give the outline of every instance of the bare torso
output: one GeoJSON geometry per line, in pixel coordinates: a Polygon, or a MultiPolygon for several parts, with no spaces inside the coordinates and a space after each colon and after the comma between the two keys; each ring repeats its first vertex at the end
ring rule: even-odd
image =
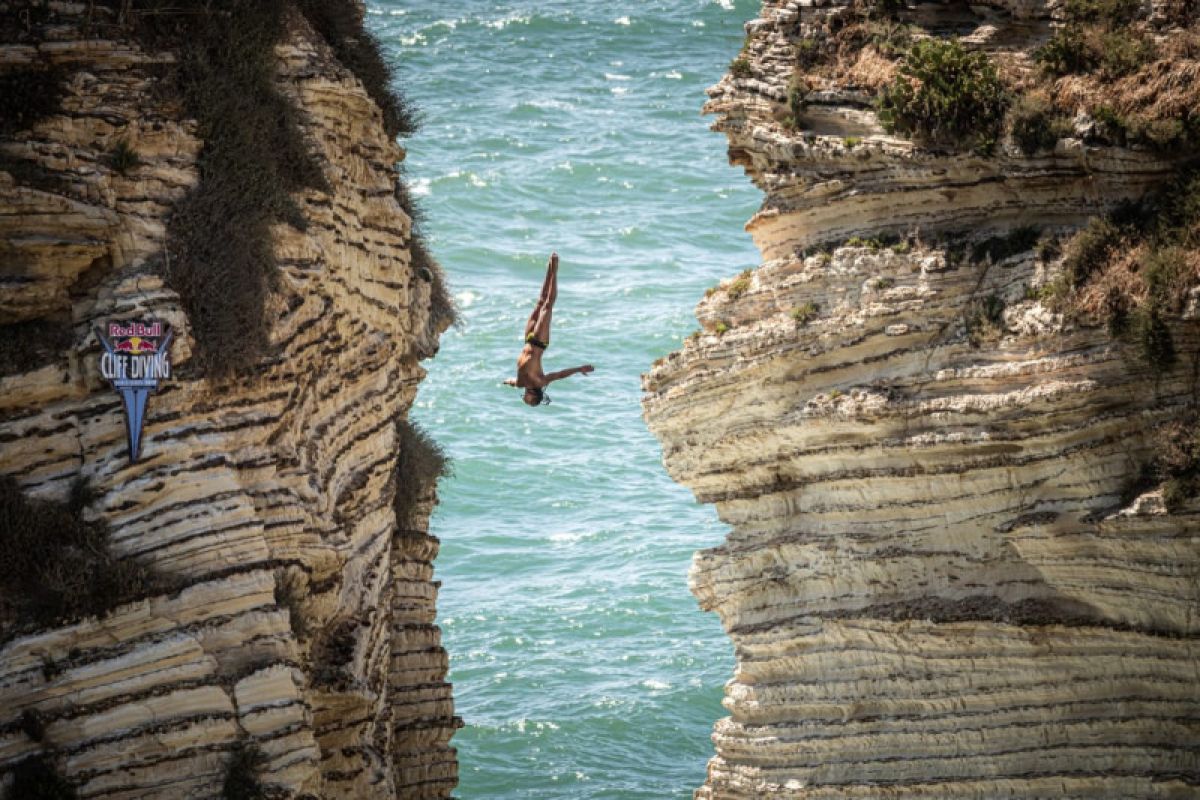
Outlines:
{"type": "Polygon", "coordinates": [[[542,363],[542,355],[544,351],[530,343],[525,343],[517,362],[517,372],[516,385],[523,388],[528,387],[544,388],[547,384],[542,363]]]}

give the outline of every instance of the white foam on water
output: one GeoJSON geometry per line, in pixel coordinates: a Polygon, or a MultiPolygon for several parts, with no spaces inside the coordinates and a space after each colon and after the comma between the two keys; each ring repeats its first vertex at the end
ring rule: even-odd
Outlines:
{"type": "Polygon", "coordinates": [[[607,71],[604,75],[605,79],[611,81],[628,81],[632,80],[631,76],[621,74],[613,73],[607,73],[607,71]]]}
{"type": "Polygon", "coordinates": [[[502,30],[509,25],[514,24],[528,24],[531,20],[531,16],[527,15],[522,15],[515,14],[499,19],[485,22],[483,26],[497,30],[502,30]]]}
{"type": "Polygon", "coordinates": [[[631,25],[630,17],[626,16],[622,16],[614,20],[614,24],[625,26],[631,25]]]}

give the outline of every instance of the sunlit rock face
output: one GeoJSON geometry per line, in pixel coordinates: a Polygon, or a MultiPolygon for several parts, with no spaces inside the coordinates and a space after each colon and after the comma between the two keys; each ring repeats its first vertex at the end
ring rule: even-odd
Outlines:
{"type": "MultiPolygon", "coordinates": [[[[725,281],[696,307],[701,330],[644,376],[644,411],[671,474],[733,527],[724,543],[696,553],[689,582],[703,609],[717,612],[734,644],[737,662],[713,736],[716,752],[697,798],[972,797],[1194,797],[1200,783],[1200,502],[1193,498],[1168,514],[1159,487],[1137,484],[1143,466],[1155,458],[1160,426],[1196,402],[1198,333],[1194,307],[1171,325],[1179,358],[1169,371],[1155,371],[1096,320],[1053,312],[1038,292],[1061,270],[1061,256],[1032,245],[970,256],[973,246],[1027,225],[1059,237],[1125,198],[1136,198],[1175,174],[1172,158],[1065,137],[1047,152],[1028,157],[1005,141],[990,156],[931,152],[884,133],[861,89],[825,89],[810,97],[803,131],[784,125],[797,44],[813,20],[841,5],[765,1],[760,18],[749,23],[744,67],[711,89],[708,108],[730,140],[730,154],[767,196],[748,228],[766,259],[755,271],[725,281]]],[[[917,5],[917,26],[965,26],[998,58],[1023,59],[1048,36],[1051,9],[1039,2],[977,8],[917,5]]]]}
{"type": "Polygon", "coordinates": [[[0,64],[61,64],[67,77],[60,109],[0,142],[5,165],[18,161],[40,169],[38,180],[0,170],[0,323],[39,321],[68,332],[67,341],[34,369],[0,376],[0,472],[15,477],[30,497],[61,501],[76,478],[86,478],[95,494],[83,516],[108,520],[116,553],[151,564],[172,586],[96,617],[52,629],[7,624],[0,650],[0,794],[18,763],[40,752],[87,798],[220,797],[234,746],[255,745],[266,756],[255,772],[271,796],[318,798],[448,798],[458,777],[449,739],[457,726],[435,612],[438,583],[431,576],[439,541],[426,533],[431,491],[404,520],[395,519],[397,420],[405,419],[443,326],[431,322],[429,281],[410,266],[411,223],[393,193],[403,152],[384,132],[380,112],[359,83],[299,17],[277,52],[277,86],[293,102],[330,189],[296,195],[307,230],[280,224],[272,232],[281,270],[267,303],[273,353],[251,378],[208,381],[191,364],[194,341],[189,319],[157,270],[172,209],[198,180],[199,129],[159,77],[171,54],[148,52],[129,38],[110,38],[115,26],[91,27],[90,4],[54,4],[59,20],[43,43],[0,45],[0,64]],[[99,373],[100,346],[92,329],[110,320],[158,318],[174,326],[174,374],[149,401],[141,461],[129,463],[121,402],[99,373]],[[110,156],[117,141],[128,142],[141,162],[120,174],[110,156]]]}

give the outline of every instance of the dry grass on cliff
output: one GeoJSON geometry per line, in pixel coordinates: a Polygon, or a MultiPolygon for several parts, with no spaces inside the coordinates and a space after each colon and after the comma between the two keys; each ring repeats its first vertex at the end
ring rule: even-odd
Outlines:
{"type": "Polygon", "coordinates": [[[412,516],[422,501],[432,493],[439,479],[450,474],[450,463],[441,447],[417,424],[406,420],[400,420],[397,424],[397,437],[398,451],[396,471],[396,492],[394,500],[394,509],[398,526],[402,527],[413,524],[412,516]]]}
{"type": "Polygon", "coordinates": [[[383,114],[384,126],[390,137],[412,135],[419,127],[419,117],[402,92],[394,84],[395,72],[385,57],[381,43],[364,25],[363,8],[356,0],[297,0],[300,10],[331,47],[340,62],[354,73],[383,114]]]}
{"type": "Polygon", "coordinates": [[[132,9],[131,25],[149,47],[175,50],[178,60],[173,82],[187,109],[199,121],[199,134],[205,143],[198,159],[200,183],[177,205],[168,225],[168,244],[163,267],[169,285],[179,293],[196,337],[196,363],[205,375],[222,376],[247,373],[270,352],[265,304],[278,272],[270,228],[279,220],[302,229],[306,221],[292,194],[306,188],[329,189],[300,127],[299,112],[275,85],[274,47],[286,31],[286,17],[291,7],[285,0],[262,0],[252,3],[211,3],[204,0],[147,0],[132,9]]]}
{"type": "Polygon", "coordinates": [[[162,581],[149,569],[133,559],[120,559],[110,550],[108,526],[101,521],[85,521],[81,512],[91,500],[85,484],[77,483],[67,504],[29,498],[10,475],[0,478],[0,563],[6,566],[0,577],[0,622],[12,626],[60,624],[89,615],[100,615],[120,604],[149,594],[162,586],[162,581]]]}
{"type": "MultiPolygon", "coordinates": [[[[1165,152],[1188,152],[1200,147],[1200,17],[1184,8],[1176,20],[1167,8],[1167,25],[1157,28],[1143,17],[1142,3],[1119,0],[1073,0],[1064,6],[1065,23],[1034,56],[1042,69],[1036,73],[1033,90],[1048,92],[1060,114],[1070,117],[1081,109],[1097,122],[1089,135],[1095,141],[1122,146],[1138,145],[1165,152]]],[[[1181,7],[1194,1],[1183,0],[1181,7]]]]}
{"type": "Polygon", "coordinates": [[[1134,342],[1148,364],[1158,372],[1170,368],[1177,360],[1169,325],[1182,311],[1190,292],[1200,284],[1200,165],[1183,171],[1179,178],[1155,196],[1137,204],[1126,205],[1106,216],[1095,218],[1068,242],[1064,251],[1063,278],[1052,304],[1063,309],[1106,320],[1111,331],[1134,342]]]}

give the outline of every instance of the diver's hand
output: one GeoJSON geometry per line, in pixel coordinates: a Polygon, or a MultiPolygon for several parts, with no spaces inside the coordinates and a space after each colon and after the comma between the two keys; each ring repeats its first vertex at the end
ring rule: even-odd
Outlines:
{"type": "Polygon", "coordinates": [[[589,364],[588,365],[584,365],[578,368],[580,373],[585,375],[589,374],[594,371],[594,367],[589,364]]]}

